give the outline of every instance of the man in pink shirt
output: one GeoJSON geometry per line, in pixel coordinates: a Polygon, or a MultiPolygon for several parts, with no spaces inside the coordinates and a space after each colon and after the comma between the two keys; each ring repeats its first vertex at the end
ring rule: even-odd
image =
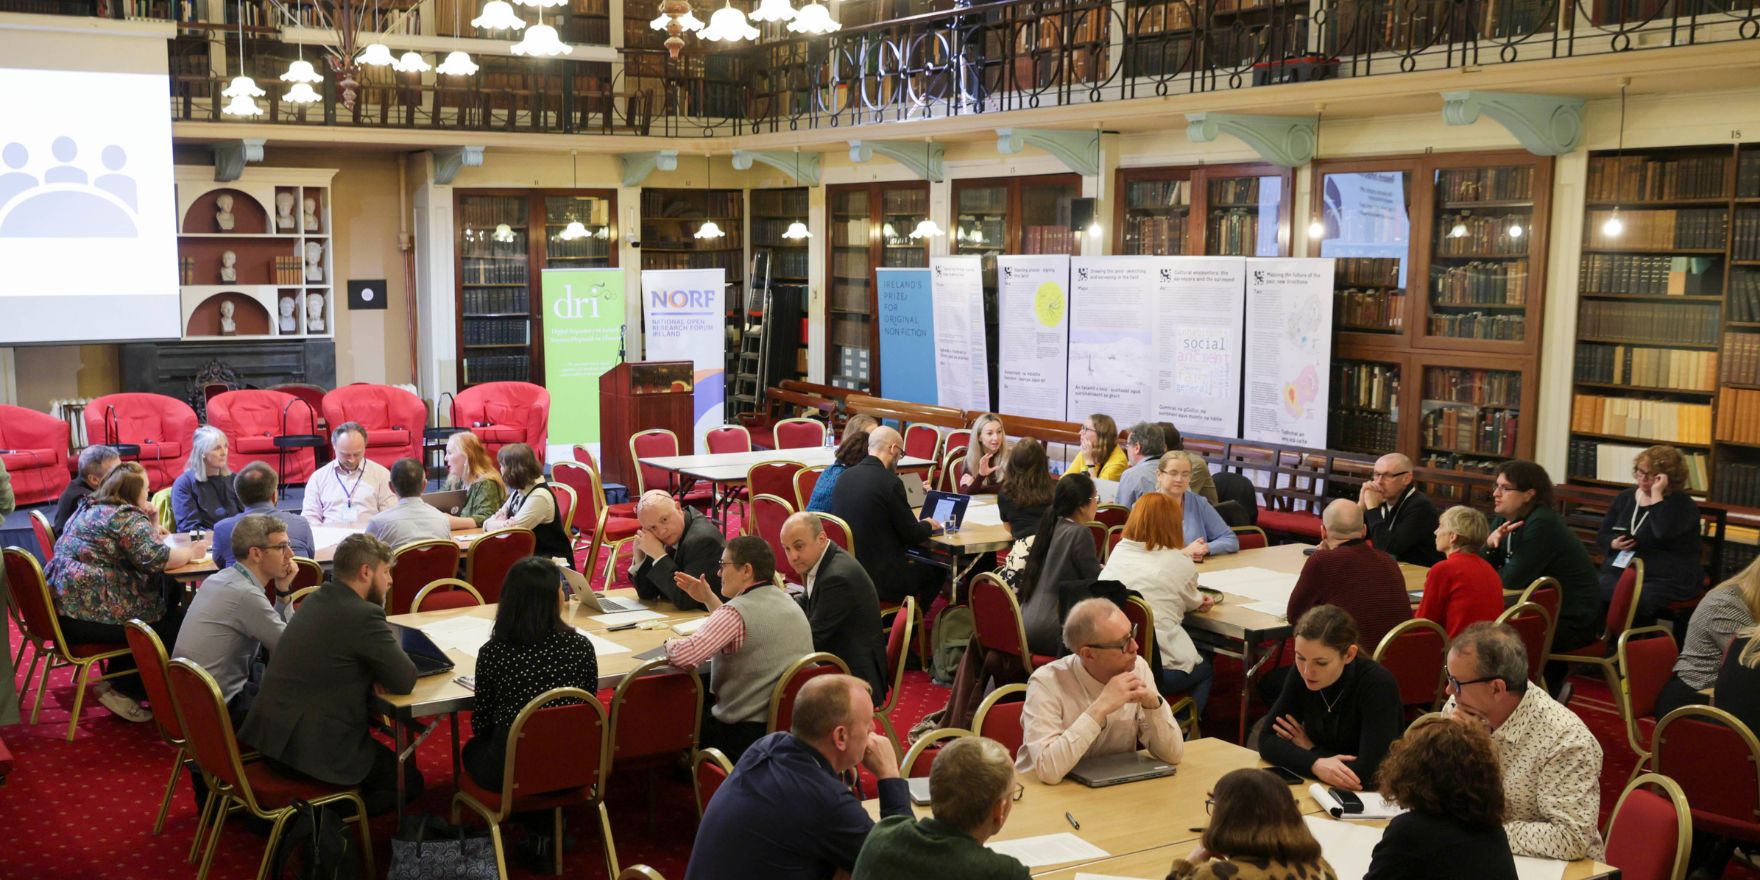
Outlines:
{"type": "Polygon", "coordinates": [[[387,468],[366,458],[367,433],[359,423],[350,421],[337,426],[331,435],[335,459],[314,473],[306,485],[300,515],[315,525],[344,526],[363,524],[372,516],[395,505],[398,501],[390,486],[390,475],[387,468]]]}

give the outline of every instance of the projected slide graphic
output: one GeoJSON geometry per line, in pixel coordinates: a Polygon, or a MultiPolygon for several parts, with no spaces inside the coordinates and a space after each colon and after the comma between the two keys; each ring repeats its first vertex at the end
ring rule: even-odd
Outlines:
{"type": "Polygon", "coordinates": [[[70,137],[57,137],[51,147],[56,164],[45,172],[41,181],[23,169],[29,165],[30,151],[24,143],[12,142],[0,149],[0,160],[8,170],[0,174],[0,238],[136,238],[137,187],[134,178],[121,172],[128,160],[125,148],[113,144],[103,148],[102,159],[104,172],[88,183],[88,172],[74,163],[79,155],[79,144],[70,137]]]}

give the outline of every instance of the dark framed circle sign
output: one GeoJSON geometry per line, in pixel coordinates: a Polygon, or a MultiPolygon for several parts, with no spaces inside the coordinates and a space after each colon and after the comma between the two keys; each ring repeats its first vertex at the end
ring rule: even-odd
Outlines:
{"type": "Polygon", "coordinates": [[[370,279],[368,280],[352,280],[348,281],[347,298],[348,307],[352,310],[377,309],[382,310],[388,308],[388,299],[385,279],[370,279]]]}

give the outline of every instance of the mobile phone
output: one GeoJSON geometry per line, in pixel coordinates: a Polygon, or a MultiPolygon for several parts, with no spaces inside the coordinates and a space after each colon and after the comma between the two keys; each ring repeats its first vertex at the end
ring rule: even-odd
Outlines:
{"type": "Polygon", "coordinates": [[[1364,805],[1361,799],[1356,793],[1330,786],[1327,791],[1339,804],[1341,812],[1346,815],[1361,814],[1364,810],[1364,805]]]}
{"type": "Polygon", "coordinates": [[[1281,766],[1273,765],[1265,769],[1287,784],[1296,785],[1302,784],[1306,782],[1306,778],[1295,772],[1281,766]]]}

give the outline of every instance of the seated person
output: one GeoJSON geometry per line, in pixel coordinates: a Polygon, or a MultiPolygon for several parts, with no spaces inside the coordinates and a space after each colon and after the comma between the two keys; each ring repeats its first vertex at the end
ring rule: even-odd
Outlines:
{"type": "Polygon", "coordinates": [[[454,434],[447,441],[445,460],[448,468],[448,475],[442,486],[442,491],[466,491],[466,498],[457,515],[448,515],[451,528],[455,530],[478,528],[505,502],[507,491],[495,462],[490,457],[480,438],[476,434],[467,431],[454,434]]]}
{"type": "Polygon", "coordinates": [[[511,443],[501,447],[498,453],[498,462],[503,480],[510,493],[502,507],[484,522],[483,528],[488,531],[505,528],[524,528],[532,530],[536,539],[533,555],[545,558],[562,559],[571,569],[575,563],[567,523],[562,521],[554,494],[531,447],[524,443],[511,443]]]}
{"type": "Polygon", "coordinates": [[[1245,767],[1223,775],[1214,786],[1208,806],[1211,815],[1197,846],[1187,858],[1174,860],[1167,880],[1338,880],[1321,853],[1321,847],[1303,819],[1287,784],[1270,772],[1245,767]]]}
{"type": "Polygon", "coordinates": [[[332,432],[334,459],[316,470],[305,485],[300,514],[314,525],[349,526],[360,524],[372,515],[393,505],[396,501],[389,484],[389,471],[382,465],[366,457],[367,432],[359,423],[350,421],[335,427],[332,432]]]}
{"type": "MultiPolygon", "coordinates": [[[[1213,476],[1209,471],[1207,462],[1202,455],[1185,450],[1183,436],[1171,422],[1155,422],[1155,426],[1160,428],[1167,453],[1180,452],[1188,459],[1192,466],[1192,477],[1188,489],[1200,496],[1213,507],[1218,504],[1220,500],[1213,476]]],[[[1163,464],[1167,460],[1164,453],[1163,464]]]]}
{"type": "Polygon", "coordinates": [[[1210,502],[1190,487],[1195,474],[1201,472],[1208,476],[1208,471],[1188,453],[1173,451],[1164,454],[1156,464],[1155,489],[1180,501],[1182,531],[1188,540],[1183,551],[1194,560],[1201,560],[1207,556],[1239,552],[1239,539],[1210,502]]]}
{"type": "MultiPolygon", "coordinates": [[[[1691,615],[1672,674],[1658,697],[1655,713],[1658,718],[1684,705],[1708,703],[1712,700],[1700,691],[1710,689],[1720,681],[1719,670],[1726,667],[1725,658],[1739,653],[1732,645],[1738,635],[1760,623],[1760,559],[1749,565],[1734,577],[1708,592],[1691,615]]],[[[1722,695],[1727,699],[1733,695],[1725,690],[1722,695]]]]}
{"type": "Polygon", "coordinates": [[[421,499],[427,483],[423,465],[413,457],[396,461],[390,470],[392,487],[399,500],[390,508],[376,514],[368,521],[365,531],[395,549],[407,543],[428,540],[444,540],[450,538],[452,525],[450,516],[421,499]]]}
{"type": "MultiPolygon", "coordinates": [[[[1598,575],[1585,547],[1553,507],[1554,485],[1544,468],[1531,460],[1506,460],[1495,470],[1493,492],[1494,513],[1484,555],[1499,571],[1505,591],[1523,591],[1540,577],[1549,576],[1560,582],[1561,602],[1550,649],[1554,652],[1574,651],[1596,639],[1604,626],[1598,575]]],[[[1565,663],[1548,663],[1545,675],[1551,693],[1561,693],[1569,667],[1565,663]]]]}
{"type": "Polygon", "coordinates": [[[883,701],[888,689],[890,673],[886,661],[886,631],[882,628],[877,594],[866,572],[853,557],[828,539],[819,515],[802,511],[787,517],[779,534],[787,560],[802,577],[804,592],[799,600],[811,626],[813,650],[832,654],[843,660],[852,674],[868,683],[870,691],[877,701],[883,701]]]}
{"type": "Polygon", "coordinates": [[[1434,880],[1517,880],[1517,872],[1503,824],[1505,813],[1503,781],[1496,748],[1488,732],[1479,725],[1428,715],[1412,724],[1384,758],[1378,776],[1379,792],[1408,811],[1390,820],[1380,842],[1375,845],[1365,880],[1400,880],[1418,876],[1434,880]]]}
{"type": "Polygon", "coordinates": [[[1019,583],[1019,602],[1029,650],[1036,654],[1051,656],[1059,655],[1065,618],[1075,604],[1091,596],[1101,568],[1092,532],[1083,524],[1093,519],[1099,501],[1091,478],[1082,473],[1072,473],[1057,481],[1051,506],[1047,508],[1035,533],[1019,583]]]}
{"type": "Polygon", "coordinates": [[[1716,707],[1728,711],[1748,726],[1750,731],[1760,730],[1760,629],[1749,627],[1739,632],[1725,655],[1714,686],[1713,702],[1716,707]]]}
{"type": "Polygon", "coordinates": [[[1266,716],[1268,726],[1259,739],[1260,757],[1287,769],[1313,777],[1327,785],[1356,792],[1374,788],[1376,772],[1385,753],[1404,725],[1398,684],[1393,674],[1360,651],[1357,625],[1348,613],[1333,605],[1319,605],[1306,612],[1294,626],[1295,674],[1285,676],[1282,690],[1266,716]]]}
{"type": "Polygon", "coordinates": [[[313,558],[315,549],[311,523],[295,513],[278,509],[278,476],[272,467],[262,461],[246,464],[232,479],[242,508],[239,514],[216,523],[213,529],[213,556],[217,567],[224,568],[233,564],[230,541],[232,530],[243,516],[254,514],[271,515],[285,524],[287,537],[295,556],[313,558]]]}
{"type": "Polygon", "coordinates": [[[997,500],[998,512],[1013,539],[1018,540],[1031,537],[1052,499],[1056,480],[1050,473],[1048,457],[1043,444],[1032,438],[1024,438],[1010,447],[1007,469],[1008,477],[999,488],[997,500]]]}
{"type": "Polygon", "coordinates": [[[1004,424],[1000,416],[993,413],[983,413],[973,423],[970,430],[970,438],[964,458],[964,471],[959,479],[958,492],[965,494],[995,494],[1003,483],[1009,448],[1004,424]]]}
{"type": "MultiPolygon", "coordinates": [[[[686,880],[826,880],[852,871],[875,823],[843,777],[859,764],[876,776],[880,817],[912,816],[908,785],[899,775],[898,758],[889,739],[873,733],[873,703],[861,680],[845,675],[821,675],[806,682],[795,699],[790,731],[767,734],[748,749],[703,812],[685,875],[686,880]]],[[[731,542],[758,541],[747,536],[731,542]]]]}
{"type": "Polygon", "coordinates": [[[1123,444],[1130,465],[1120,477],[1114,502],[1128,508],[1143,494],[1156,489],[1156,475],[1161,458],[1167,451],[1164,438],[1160,428],[1148,422],[1139,422],[1132,426],[1129,434],[1123,444]]]}
{"type": "Polygon", "coordinates": [[[1127,753],[1146,747],[1155,758],[1176,764],[1183,756],[1183,738],[1167,701],[1155,690],[1153,672],[1139,654],[1134,627],[1114,603],[1105,599],[1087,599],[1075,605],[1064,625],[1065,643],[1072,653],[1037,669],[1030,677],[1021,719],[1024,737],[1016,761],[1017,772],[1033,773],[1046,784],[1058,784],[1083,757],[1127,753]]]}
{"type": "Polygon", "coordinates": [[[236,514],[242,507],[235,492],[227,462],[229,449],[226,435],[216,427],[206,425],[196,428],[192,438],[190,455],[184,470],[172,485],[171,502],[177,530],[181,532],[210,529],[221,520],[236,514]]]}
{"type": "Polygon", "coordinates": [[[1363,509],[1369,539],[1374,546],[1399,561],[1426,566],[1435,565],[1442,557],[1434,545],[1433,534],[1440,517],[1433,502],[1417,488],[1411,460],[1402,453],[1385,454],[1375,462],[1372,478],[1361,485],[1358,502],[1363,509]]]}
{"type": "Polygon", "coordinates": [[[1290,595],[1286,620],[1299,621],[1309,609],[1325,604],[1337,605],[1352,617],[1364,649],[1372,653],[1389,630],[1413,617],[1404,575],[1392,557],[1368,544],[1360,506],[1353,500],[1337,498],[1322,512],[1325,535],[1318,550],[1307,559],[1290,595]]]}
{"type": "Polygon", "coordinates": [[[1142,496],[1130,511],[1120,542],[1112,548],[1098,580],[1119,582],[1142,597],[1153,613],[1154,641],[1162,668],[1157,669],[1156,685],[1163,695],[1190,694],[1201,716],[1211,685],[1212,668],[1209,659],[1200,652],[1182,624],[1186,613],[1209,611],[1212,599],[1199,591],[1196,564],[1182,552],[1183,538],[1177,500],[1156,491],[1142,496]]]}
{"type": "MultiPolygon", "coordinates": [[[[289,621],[269,662],[262,686],[238,734],[259,751],[271,770],[294,779],[309,777],[328,784],[358,787],[369,815],[379,815],[395,808],[398,772],[396,754],[371,736],[371,707],[375,688],[396,696],[411,693],[418,675],[386,618],[383,604],[391,587],[392,549],[372,536],[357,534],[345,538],[334,551],[333,576],[308,597],[289,621]]],[[[405,767],[405,795],[415,797],[423,784],[414,762],[405,767]]]]}
{"type": "Polygon", "coordinates": [[[638,499],[637,512],[640,529],[630,568],[630,578],[640,598],[647,600],[665,600],[685,611],[704,609],[704,605],[678,586],[680,575],[706,580],[713,591],[719,591],[721,577],[718,572],[724,541],[720,528],[696,511],[682,506],[665,490],[649,490],[638,499]]]}
{"type": "Polygon", "coordinates": [[[1447,555],[1427,571],[1422,598],[1415,616],[1441,624],[1451,639],[1471,624],[1483,620],[1494,620],[1504,612],[1503,585],[1496,571],[1478,554],[1490,529],[1481,511],[1462,505],[1450,508],[1441,515],[1434,533],[1435,548],[1447,555]]]}
{"type": "Polygon", "coordinates": [[[116,449],[107,445],[95,444],[85,447],[78,459],[78,471],[74,479],[69,482],[59,497],[52,522],[54,532],[57,536],[65,531],[68,522],[84,500],[121,461],[116,449]]]}
{"type": "Polygon", "coordinates": [[[829,512],[837,481],[843,472],[861,462],[868,454],[869,433],[865,430],[853,431],[846,429],[834,453],[834,461],[820,473],[806,508],[809,512],[829,512]]]}
{"type": "Polygon", "coordinates": [[[1001,830],[1023,788],[1016,778],[1009,752],[999,741],[973,736],[956,739],[942,747],[934,760],[929,777],[932,818],[918,819],[908,813],[883,818],[869,834],[853,870],[853,880],[891,880],[906,877],[935,877],[944,880],[1027,880],[1031,873],[1017,859],[988,849],[983,844],[1001,830]]]}
{"type": "Polygon", "coordinates": [[[868,456],[842,474],[833,493],[830,512],[849,524],[856,556],[873,581],[882,604],[898,604],[908,595],[916,596],[925,608],[946,582],[946,571],[936,566],[908,559],[905,551],[926,541],[943,526],[932,518],[919,520],[911,510],[903,485],[896,473],[896,466],[904,451],[903,438],[891,427],[878,426],[869,432],[868,456]]]}
{"type": "Polygon", "coordinates": [[[703,721],[700,743],[718,748],[736,762],[750,744],[765,736],[771,692],[791,665],[814,650],[812,628],[801,608],[774,581],[774,555],[767,543],[754,536],[739,536],[728,543],[721,553],[721,594],[711,587],[709,580],[680,571],[675,576],[678,588],[712,612],[692,636],[670,639],[664,644],[669,664],[680,669],[695,669],[710,661],[710,689],[715,701],[703,721]]]}
{"type": "Polygon", "coordinates": [[[1702,523],[1698,507],[1688,491],[1687,467],[1681,452],[1673,446],[1657,445],[1640,451],[1634,459],[1632,475],[1637,485],[1620,492],[1610,504],[1598,534],[1598,545],[1603,561],[1600,571],[1601,603],[1611,603],[1619,579],[1632,558],[1643,560],[1643,589],[1636,617],[1639,627],[1651,621],[1668,603],[1698,599],[1705,576],[1701,537],[1702,523]]]}
{"type": "Polygon", "coordinates": [[[1115,482],[1119,481],[1130,463],[1126,452],[1118,441],[1118,428],[1113,418],[1107,414],[1095,413],[1087,418],[1079,430],[1080,450],[1067,469],[1067,473],[1086,472],[1094,479],[1115,482]]]}
{"type": "Polygon", "coordinates": [[[259,649],[274,651],[281,638],[288,609],[286,602],[296,570],[286,523],[265,514],[249,514],[241,517],[229,536],[236,563],[206,578],[191,600],[170,656],[186,658],[203,667],[216,681],[236,725],[242,722],[255,695],[253,668],[259,649]],[[266,594],[272,589],[279,600],[272,606],[266,594]]]}
{"type": "Polygon", "coordinates": [[[1446,675],[1450,700],[1442,712],[1487,726],[1498,748],[1507,808],[1504,825],[1514,855],[1565,860],[1601,857],[1603,844],[1597,827],[1602,765],[1602,748],[1578,715],[1550,697],[1543,688],[1529,686],[1527,653],[1520,635],[1506,625],[1483,621],[1468,627],[1449,647],[1446,675]]]}

